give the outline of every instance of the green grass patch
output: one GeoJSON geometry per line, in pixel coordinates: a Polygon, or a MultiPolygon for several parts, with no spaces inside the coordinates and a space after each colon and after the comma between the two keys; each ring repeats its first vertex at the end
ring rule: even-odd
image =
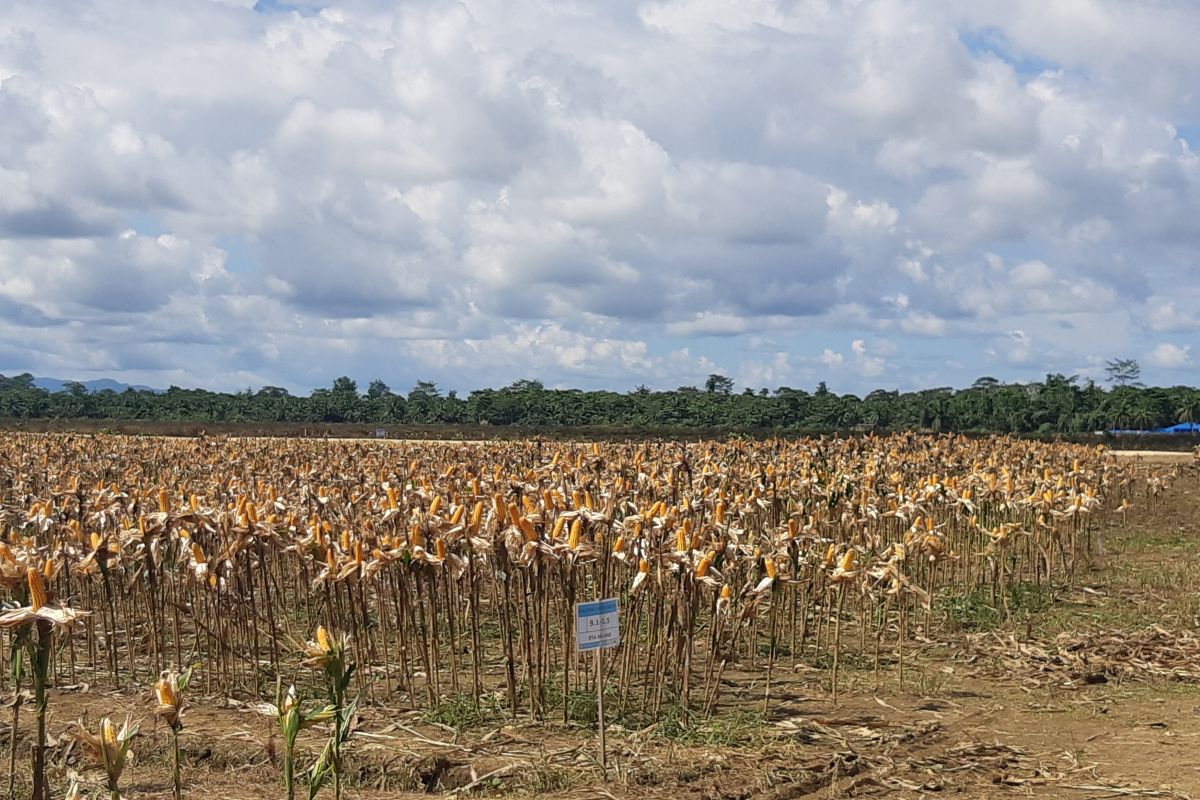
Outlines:
{"type": "Polygon", "coordinates": [[[936,598],[937,606],[952,626],[959,630],[976,631],[993,629],[1006,622],[1019,623],[1029,622],[1053,606],[1055,600],[1053,591],[1050,587],[1027,582],[1021,582],[1007,586],[1004,594],[994,597],[990,590],[977,589],[964,595],[948,588],[941,591],[936,598]]]}
{"type": "Polygon", "coordinates": [[[1133,533],[1127,536],[1123,536],[1117,531],[1109,536],[1117,539],[1118,543],[1114,549],[1126,553],[1142,553],[1163,550],[1182,550],[1196,543],[1196,539],[1181,531],[1169,533],[1144,531],[1133,533]]]}
{"type": "Polygon", "coordinates": [[[486,724],[503,718],[504,711],[498,699],[491,695],[483,695],[476,700],[471,694],[460,693],[441,703],[435,710],[426,713],[424,717],[427,721],[447,726],[460,732],[486,724]]]}
{"type": "Polygon", "coordinates": [[[761,712],[744,708],[709,718],[698,717],[695,713],[686,716],[679,705],[671,705],[663,708],[657,735],[682,745],[699,746],[743,747],[759,745],[766,740],[769,729],[761,712]]]}

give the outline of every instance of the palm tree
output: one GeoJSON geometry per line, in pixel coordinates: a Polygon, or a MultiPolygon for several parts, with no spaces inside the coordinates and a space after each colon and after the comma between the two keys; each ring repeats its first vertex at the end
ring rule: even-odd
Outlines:
{"type": "Polygon", "coordinates": [[[1145,430],[1154,426],[1157,418],[1153,408],[1143,397],[1139,397],[1133,408],[1131,415],[1132,420],[1139,429],[1145,430]]]}
{"type": "Polygon", "coordinates": [[[1176,417],[1179,423],[1196,422],[1200,416],[1200,392],[1193,391],[1189,391],[1177,400],[1176,417]]]}

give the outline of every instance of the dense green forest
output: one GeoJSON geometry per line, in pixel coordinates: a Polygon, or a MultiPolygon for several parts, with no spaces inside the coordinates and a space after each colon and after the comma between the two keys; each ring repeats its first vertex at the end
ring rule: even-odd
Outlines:
{"type": "Polygon", "coordinates": [[[644,429],[715,429],[812,432],[837,430],[894,429],[971,432],[1082,433],[1118,428],[1149,429],[1200,419],[1200,390],[1192,387],[1148,388],[1132,382],[1130,374],[1110,371],[1115,385],[1110,388],[1053,373],[1040,382],[1006,384],[985,376],[966,389],[935,388],[912,392],[877,390],[863,397],[835,394],[821,384],[812,391],[786,387],[734,393],[732,380],[712,374],[704,386],[654,392],[642,386],[628,393],[547,389],[537,380],[520,380],[504,388],[475,390],[466,397],[441,392],[433,382],[420,382],[405,394],[393,392],[383,381],[373,381],[364,394],[350,377],[339,378],[329,387],[298,397],[277,386],[232,394],[174,387],[161,392],[135,390],[90,392],[76,382],[55,393],[35,386],[31,375],[0,376],[0,417],[14,419],[79,419],[179,421],[223,423],[324,423],[427,424],[644,429]]]}

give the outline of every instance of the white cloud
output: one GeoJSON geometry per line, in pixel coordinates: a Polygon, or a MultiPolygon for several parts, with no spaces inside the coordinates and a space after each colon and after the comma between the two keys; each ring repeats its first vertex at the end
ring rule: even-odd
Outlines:
{"type": "Polygon", "coordinates": [[[741,385],[753,388],[773,388],[785,384],[796,375],[796,369],[789,354],[785,352],[776,352],[769,362],[751,361],[744,364],[739,379],[741,385]]]}
{"type": "Polygon", "coordinates": [[[422,375],[466,386],[494,378],[463,366],[487,356],[500,376],[542,370],[545,381],[682,384],[718,367],[760,383],[802,378],[803,364],[843,367],[857,389],[912,359],[913,344],[942,342],[967,364],[981,340],[1014,369],[1054,371],[1120,352],[1159,352],[1149,333],[1200,330],[1200,296],[1187,291],[1200,245],[1200,163],[1187,125],[1200,117],[1200,96],[1191,89],[1200,66],[1200,8],[1183,3],[897,2],[649,0],[604,4],[344,0],[306,1],[259,13],[251,0],[82,0],[69,4],[12,0],[0,25],[0,332],[23,347],[0,348],[0,370],[70,373],[95,369],[153,384],[184,381],[237,388],[251,377],[304,389],[348,370],[377,371],[396,384],[422,375]],[[817,352],[829,330],[863,348],[783,361],[751,343],[769,333],[772,353],[817,352]],[[902,345],[884,355],[871,337],[885,331],[902,345]]]}
{"type": "Polygon", "coordinates": [[[887,367],[885,360],[879,357],[873,356],[863,358],[859,365],[859,372],[865,378],[874,378],[883,374],[887,367]]]}
{"type": "Polygon", "coordinates": [[[1191,364],[1191,345],[1180,346],[1172,343],[1164,342],[1158,344],[1146,355],[1146,359],[1152,366],[1170,369],[1177,369],[1191,364]]]}
{"type": "Polygon", "coordinates": [[[1023,365],[1028,364],[1033,360],[1034,352],[1034,341],[1024,330],[1012,330],[1007,333],[1007,341],[1003,349],[1003,356],[1008,363],[1016,365],[1023,365]]]}
{"type": "Polygon", "coordinates": [[[877,344],[870,353],[866,340],[857,339],[851,342],[851,348],[855,355],[854,368],[858,375],[865,379],[874,379],[884,374],[888,367],[884,355],[893,349],[886,344],[877,344]]]}
{"type": "Polygon", "coordinates": [[[1163,332],[1183,332],[1200,330],[1200,314],[1186,312],[1180,309],[1174,301],[1163,301],[1149,308],[1147,314],[1147,324],[1151,330],[1163,332]]]}
{"type": "Polygon", "coordinates": [[[733,315],[710,312],[701,312],[690,319],[671,323],[667,325],[666,329],[669,334],[680,336],[709,335],[726,335],[744,333],[747,329],[746,320],[733,315]]]}
{"type": "Polygon", "coordinates": [[[926,312],[916,312],[908,315],[901,320],[900,327],[906,333],[923,336],[934,337],[943,335],[946,330],[946,321],[926,312]]]}
{"type": "Polygon", "coordinates": [[[1043,287],[1051,283],[1055,277],[1052,269],[1042,261],[1035,260],[1021,263],[1012,269],[1010,273],[1011,284],[1018,288],[1023,289],[1043,287]]]}
{"type": "Polygon", "coordinates": [[[662,380],[667,373],[681,380],[701,382],[709,373],[720,370],[709,358],[693,356],[686,347],[665,357],[653,354],[645,341],[626,338],[587,335],[569,330],[556,323],[538,324],[522,324],[484,338],[466,338],[459,341],[413,337],[399,343],[406,355],[426,368],[477,371],[493,386],[505,385],[517,379],[551,375],[561,376],[566,385],[591,387],[622,386],[631,379],[663,388],[674,388],[676,383],[662,380]]]}

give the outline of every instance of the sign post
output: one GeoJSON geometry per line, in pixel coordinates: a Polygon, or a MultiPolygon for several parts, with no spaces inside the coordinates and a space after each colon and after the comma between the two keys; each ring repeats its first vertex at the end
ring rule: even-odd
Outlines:
{"type": "Polygon", "coordinates": [[[602,653],[604,649],[616,647],[620,644],[619,617],[618,601],[615,597],[596,601],[577,603],[575,607],[575,620],[577,647],[578,651],[594,651],[596,664],[596,680],[600,757],[602,772],[606,773],[606,742],[603,699],[604,683],[602,653]]]}

